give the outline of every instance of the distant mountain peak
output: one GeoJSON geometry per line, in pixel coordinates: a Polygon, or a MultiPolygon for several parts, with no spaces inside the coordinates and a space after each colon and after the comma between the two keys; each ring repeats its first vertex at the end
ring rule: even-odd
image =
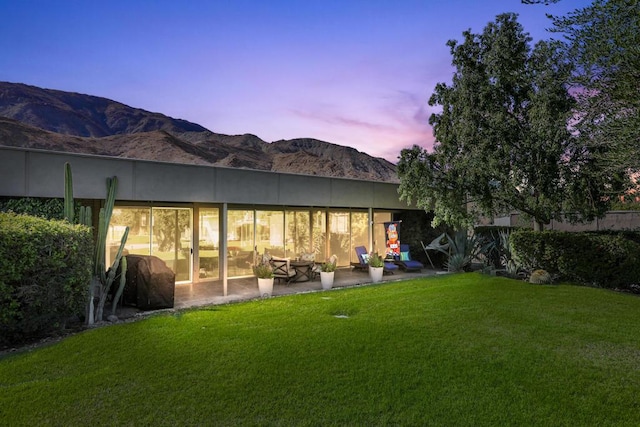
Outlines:
{"type": "Polygon", "coordinates": [[[267,143],[254,134],[234,135],[217,134],[195,123],[132,107],[106,98],[52,89],[45,89],[20,83],[0,82],[0,145],[13,146],[170,162],[246,168],[324,176],[342,177],[389,182],[398,182],[395,165],[383,159],[373,157],[352,148],[310,138],[300,138],[267,143]]]}

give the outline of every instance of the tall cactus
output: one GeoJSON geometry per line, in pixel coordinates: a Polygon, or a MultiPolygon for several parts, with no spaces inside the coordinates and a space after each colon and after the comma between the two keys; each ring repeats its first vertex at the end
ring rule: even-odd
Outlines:
{"type": "MultiPolygon", "coordinates": [[[[128,237],[129,227],[125,228],[118,251],[111,267],[107,270],[105,264],[105,252],[108,229],[114,206],[117,190],[117,176],[106,179],[107,189],[107,196],[104,207],[99,210],[98,228],[94,252],[94,262],[92,279],[89,285],[89,296],[87,310],[87,324],[91,325],[97,321],[101,321],[103,317],[104,306],[111,287],[115,279],[117,271],[122,259],[121,277],[119,291],[120,295],[124,286],[124,278],[126,267],[126,261],[122,254],[128,237]],[[98,306],[94,308],[94,299],[98,297],[98,306]]],[[[65,200],[64,204],[65,216],[72,223],[74,219],[72,177],[70,163],[65,163],[65,200]]],[[[81,207],[78,220],[84,225],[92,226],[91,207],[81,207]]],[[[115,312],[115,305],[119,296],[114,299],[113,312],[115,312]]]]}
{"type": "MultiPolygon", "coordinates": [[[[107,187],[107,197],[104,207],[100,209],[99,215],[98,230],[95,248],[94,269],[94,274],[95,280],[92,281],[92,287],[89,300],[89,313],[94,314],[94,292],[98,291],[98,305],[95,311],[95,316],[88,316],[88,324],[90,325],[97,321],[101,321],[103,317],[104,306],[111,287],[115,279],[116,273],[122,258],[122,254],[128,237],[129,227],[126,227],[121,240],[119,248],[112,265],[106,270],[105,253],[108,228],[114,207],[117,190],[117,177],[114,177],[106,179],[107,187]]],[[[122,270],[120,274],[124,275],[126,271],[122,270]]]]}
{"type": "Polygon", "coordinates": [[[73,193],[73,185],[72,178],[71,165],[66,161],[65,166],[64,184],[65,182],[64,191],[64,205],[63,209],[64,219],[71,223],[74,223],[74,214],[75,216],[73,193]]]}

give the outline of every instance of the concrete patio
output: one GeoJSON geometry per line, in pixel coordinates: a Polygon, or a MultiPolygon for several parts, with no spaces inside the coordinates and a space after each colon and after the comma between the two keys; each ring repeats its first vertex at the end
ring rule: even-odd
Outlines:
{"type": "MultiPolygon", "coordinates": [[[[245,278],[228,279],[228,295],[223,297],[223,286],[222,281],[215,281],[191,284],[176,285],[174,301],[174,308],[178,309],[199,306],[211,305],[255,299],[259,298],[257,280],[254,276],[245,278]]],[[[367,271],[356,271],[349,267],[336,269],[333,288],[341,288],[372,284],[367,271]]],[[[323,291],[320,278],[310,281],[294,282],[287,285],[282,281],[275,280],[272,296],[280,296],[306,292],[323,291]]],[[[382,282],[390,282],[434,275],[438,272],[430,269],[424,269],[420,272],[412,272],[396,271],[392,274],[385,274],[382,282]]]]}

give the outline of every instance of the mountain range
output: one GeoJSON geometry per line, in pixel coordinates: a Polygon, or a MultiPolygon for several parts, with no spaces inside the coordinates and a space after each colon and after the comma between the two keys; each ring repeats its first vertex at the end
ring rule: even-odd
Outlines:
{"type": "Polygon", "coordinates": [[[132,107],[109,99],[88,95],[36,87],[18,83],[0,82],[0,145],[178,163],[232,167],[312,175],[351,178],[386,182],[398,182],[396,166],[387,160],[373,157],[352,148],[309,138],[276,141],[269,143],[252,134],[228,135],[215,133],[195,123],[132,107]]]}

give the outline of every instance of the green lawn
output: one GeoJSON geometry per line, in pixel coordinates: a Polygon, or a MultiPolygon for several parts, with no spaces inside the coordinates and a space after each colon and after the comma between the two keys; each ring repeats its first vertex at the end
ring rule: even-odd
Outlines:
{"type": "Polygon", "coordinates": [[[284,425],[443,425],[460,426],[507,425],[530,426],[640,425],[640,297],[598,289],[570,286],[543,286],[475,274],[463,274],[292,296],[153,316],[146,320],[88,331],[32,352],[0,359],[0,425],[284,425]]]}

